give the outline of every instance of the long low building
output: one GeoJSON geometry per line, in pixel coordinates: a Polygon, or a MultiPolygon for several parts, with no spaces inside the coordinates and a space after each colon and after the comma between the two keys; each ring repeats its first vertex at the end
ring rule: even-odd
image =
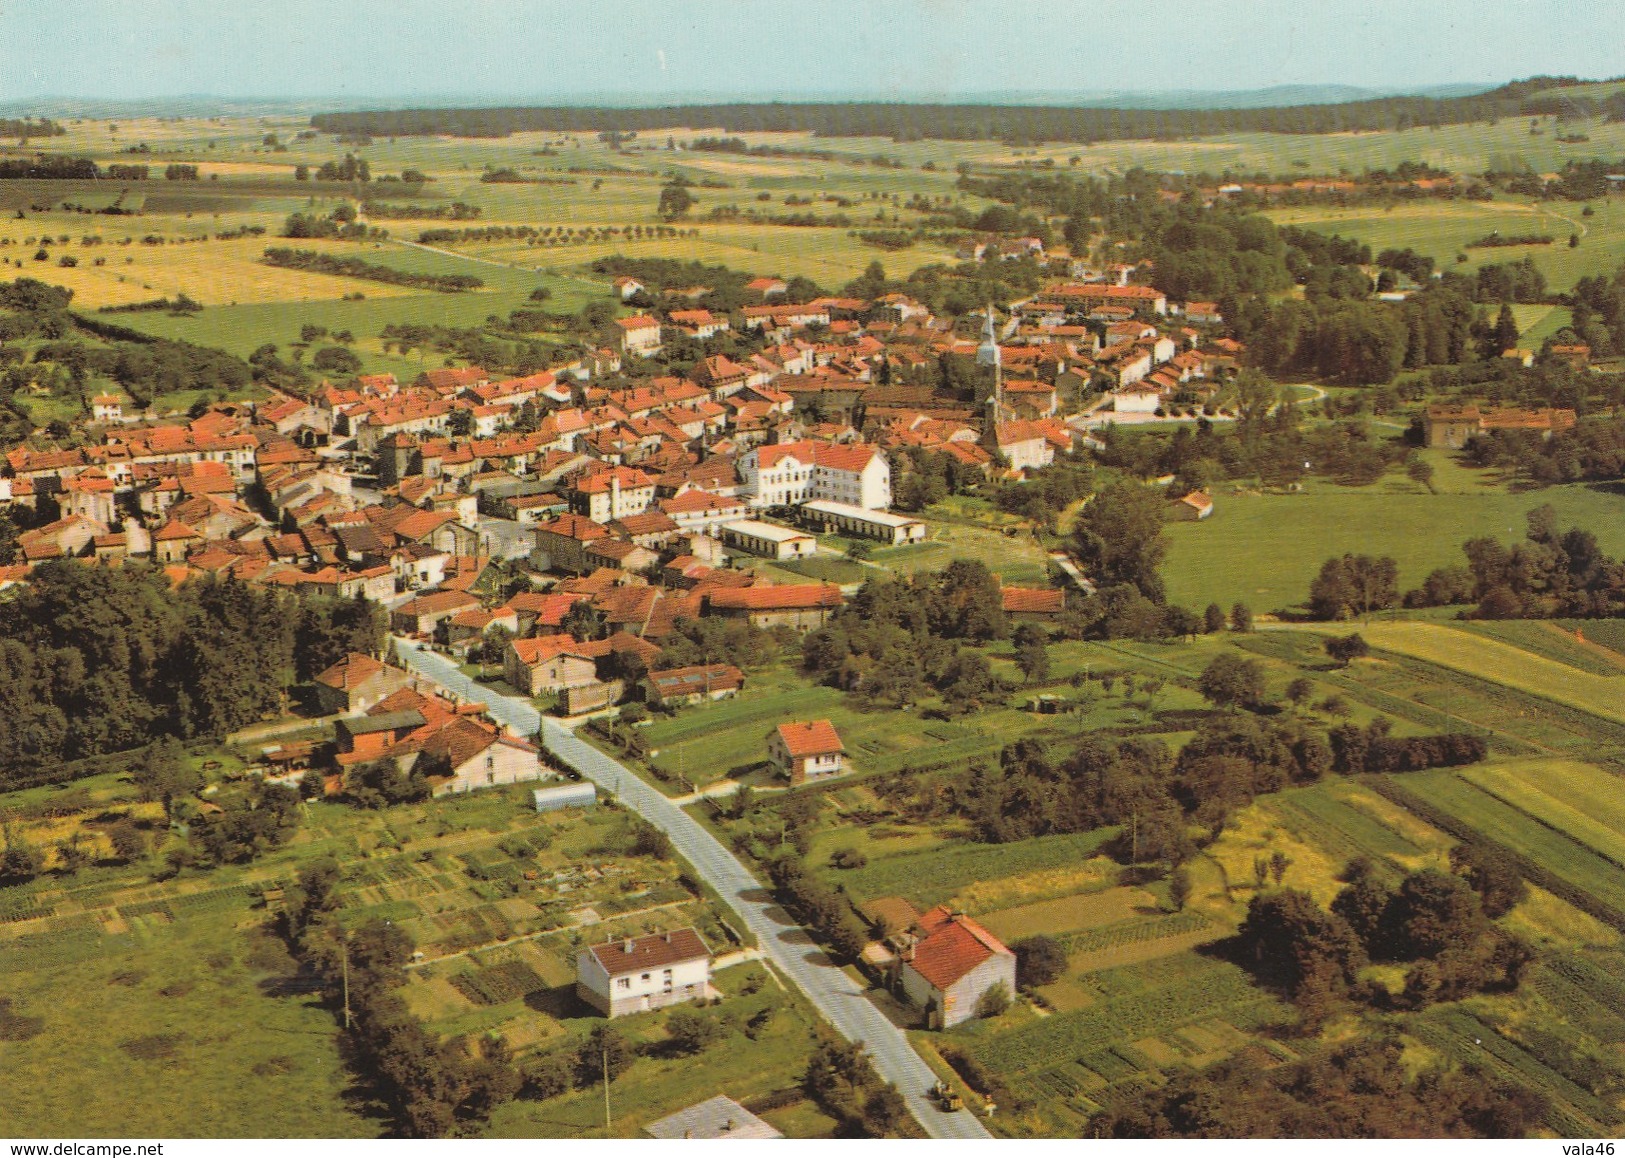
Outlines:
{"type": "Polygon", "coordinates": [[[826,500],[813,500],[802,504],[800,509],[809,519],[822,525],[826,531],[836,531],[897,545],[923,541],[926,534],[926,526],[921,520],[880,510],[872,510],[849,504],[826,500]]]}
{"type": "Polygon", "coordinates": [[[755,520],[741,520],[726,524],[721,528],[724,545],[772,559],[779,560],[806,557],[816,553],[817,541],[813,535],[790,528],[755,520]]]}

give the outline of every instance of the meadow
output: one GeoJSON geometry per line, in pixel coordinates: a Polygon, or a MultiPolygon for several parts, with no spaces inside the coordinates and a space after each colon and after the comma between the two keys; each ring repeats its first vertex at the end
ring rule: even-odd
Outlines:
{"type": "Polygon", "coordinates": [[[1435,568],[1465,565],[1460,544],[1474,536],[1490,536],[1508,542],[1523,538],[1526,512],[1547,503],[1556,508],[1562,526],[1578,525],[1595,532],[1605,552],[1616,555],[1625,550],[1625,522],[1619,518],[1618,496],[1584,485],[1566,485],[1518,493],[1486,480],[1477,493],[1432,493],[1393,473],[1370,487],[1351,488],[1310,481],[1299,494],[1267,494],[1218,490],[1212,516],[1199,522],[1173,523],[1167,529],[1168,550],[1163,572],[1171,602],[1200,608],[1213,601],[1227,608],[1239,600],[1258,613],[1298,605],[1307,600],[1309,585],[1326,559],[1348,553],[1392,556],[1398,564],[1401,591],[1416,586],[1435,568]]]}

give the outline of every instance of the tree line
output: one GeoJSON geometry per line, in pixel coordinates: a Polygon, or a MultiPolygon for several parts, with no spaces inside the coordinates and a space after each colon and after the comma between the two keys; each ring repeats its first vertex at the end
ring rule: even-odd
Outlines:
{"type": "Polygon", "coordinates": [[[639,132],[715,124],[728,132],[810,132],[822,137],[883,136],[899,140],[925,139],[1089,142],[1126,139],[1178,139],[1239,132],[1309,134],[1479,122],[1519,114],[1540,92],[1507,86],[1477,95],[1451,98],[1393,97],[1343,103],[1240,109],[1159,109],[885,103],[726,104],[651,108],[519,107],[476,109],[421,109],[316,114],[311,127],[328,133],[398,136],[444,135],[481,138],[505,137],[517,132],[639,132]]]}
{"type": "Polygon", "coordinates": [[[470,275],[440,275],[405,271],[353,258],[345,258],[313,251],[278,247],[265,249],[264,261],[271,266],[317,272],[456,294],[484,286],[483,279],[470,275]]]}

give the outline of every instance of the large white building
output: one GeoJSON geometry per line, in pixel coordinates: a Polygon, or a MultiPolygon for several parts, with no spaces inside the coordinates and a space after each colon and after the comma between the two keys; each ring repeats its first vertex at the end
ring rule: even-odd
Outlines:
{"type": "Polygon", "coordinates": [[[691,927],[664,933],[613,941],[580,950],[577,963],[577,996],[610,1018],[679,1004],[710,996],[711,951],[691,927]]]}
{"type": "Polygon", "coordinates": [[[882,449],[869,444],[839,444],[805,441],[762,446],[752,449],[738,461],[743,493],[753,507],[793,506],[810,500],[826,500],[872,510],[888,510],[892,501],[890,466],[882,449]]]}

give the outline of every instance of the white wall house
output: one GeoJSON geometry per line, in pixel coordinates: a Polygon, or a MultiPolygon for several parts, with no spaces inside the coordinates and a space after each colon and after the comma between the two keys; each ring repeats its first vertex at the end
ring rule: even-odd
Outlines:
{"type": "Polygon", "coordinates": [[[666,933],[613,941],[583,949],[577,957],[577,996],[610,1018],[692,1001],[710,995],[711,952],[695,930],[686,928],[666,933]]]}
{"type": "Polygon", "coordinates": [[[738,460],[743,492],[752,506],[759,508],[797,504],[811,500],[827,500],[872,510],[887,510],[892,502],[890,466],[883,451],[873,445],[800,442],[756,447],[738,460]]]}

